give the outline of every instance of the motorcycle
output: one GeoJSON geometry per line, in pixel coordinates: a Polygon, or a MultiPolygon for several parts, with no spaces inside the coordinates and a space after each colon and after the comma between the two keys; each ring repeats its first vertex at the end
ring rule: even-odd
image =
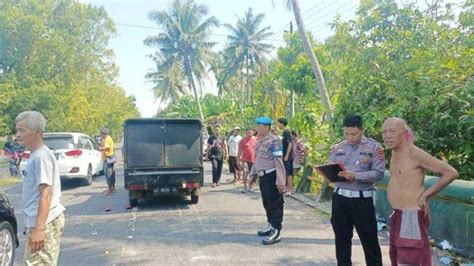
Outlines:
{"type": "Polygon", "coordinates": [[[11,148],[5,147],[3,149],[3,154],[8,157],[9,161],[9,167],[10,175],[13,176],[20,176],[20,165],[22,157],[22,153],[24,152],[24,149],[12,147],[11,148]]]}

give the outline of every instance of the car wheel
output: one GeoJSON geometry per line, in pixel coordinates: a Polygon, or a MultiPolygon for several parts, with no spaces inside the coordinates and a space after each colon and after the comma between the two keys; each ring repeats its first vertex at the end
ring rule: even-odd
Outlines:
{"type": "Polygon", "coordinates": [[[137,196],[134,191],[130,191],[129,189],[129,203],[131,207],[137,207],[138,205],[138,200],[137,196]]]}
{"type": "Polygon", "coordinates": [[[87,176],[84,182],[86,186],[87,185],[88,186],[92,184],[93,173],[92,172],[92,166],[93,165],[89,164],[87,172],[87,176]]]}
{"type": "Polygon", "coordinates": [[[16,241],[15,237],[16,237],[12,226],[9,222],[5,221],[1,223],[0,224],[0,257],[1,265],[13,265],[14,260],[15,256],[15,246],[16,241]]]}

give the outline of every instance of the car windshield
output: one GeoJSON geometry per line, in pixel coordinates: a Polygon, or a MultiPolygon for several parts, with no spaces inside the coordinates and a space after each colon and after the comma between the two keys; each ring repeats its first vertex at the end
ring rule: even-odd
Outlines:
{"type": "Polygon", "coordinates": [[[45,137],[44,140],[47,147],[53,150],[64,149],[72,149],[77,148],[76,145],[75,145],[72,137],[45,137]]]}

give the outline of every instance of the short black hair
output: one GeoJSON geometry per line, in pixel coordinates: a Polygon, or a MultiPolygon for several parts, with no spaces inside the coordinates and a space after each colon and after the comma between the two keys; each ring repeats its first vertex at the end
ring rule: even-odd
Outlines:
{"type": "Polygon", "coordinates": [[[299,132],[296,130],[292,130],[291,132],[292,136],[299,136],[299,132]]]}
{"type": "Polygon", "coordinates": [[[287,119],[283,118],[279,118],[281,119],[278,119],[278,122],[282,124],[286,127],[288,124],[288,123],[287,119]]]}
{"type": "Polygon", "coordinates": [[[363,127],[363,120],[361,116],[359,115],[347,115],[344,119],[343,123],[343,127],[356,127],[360,129],[364,128],[363,127]]]}

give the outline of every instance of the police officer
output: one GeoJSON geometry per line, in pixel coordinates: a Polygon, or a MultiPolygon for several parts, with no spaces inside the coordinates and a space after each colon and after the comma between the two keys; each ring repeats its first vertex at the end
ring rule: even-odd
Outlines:
{"type": "Polygon", "coordinates": [[[286,178],[285,169],[282,158],[283,154],[283,148],[280,138],[270,133],[271,129],[272,121],[269,117],[261,117],[256,119],[256,129],[259,139],[256,146],[256,160],[249,174],[249,184],[258,177],[260,178],[260,189],[264,208],[266,212],[267,220],[269,224],[267,228],[258,231],[258,236],[267,236],[262,242],[265,245],[271,245],[281,241],[281,234],[283,215],[284,202],[283,195],[286,185],[286,178]]]}
{"type": "Polygon", "coordinates": [[[345,117],[343,124],[345,141],[334,145],[330,153],[329,161],[344,164],[346,170],[338,174],[343,177],[348,181],[334,183],[335,188],[332,201],[332,212],[331,223],[335,234],[336,254],[338,265],[351,265],[351,249],[354,225],[356,229],[362,244],[367,265],[382,265],[382,258],[381,251],[378,240],[375,210],[373,201],[374,191],[374,183],[382,179],[385,168],[385,160],[383,150],[380,144],[371,139],[364,137],[364,131],[361,117],[357,115],[350,115],[345,117]]]}

